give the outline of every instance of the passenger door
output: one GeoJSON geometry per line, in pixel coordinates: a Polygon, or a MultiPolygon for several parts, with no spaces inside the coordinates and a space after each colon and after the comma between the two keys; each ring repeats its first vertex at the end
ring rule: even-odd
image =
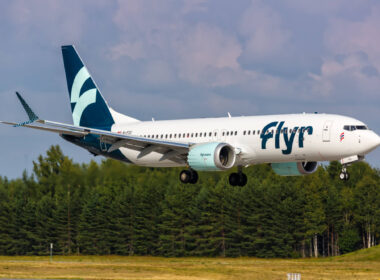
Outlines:
{"type": "Polygon", "coordinates": [[[329,120],[325,122],[323,126],[322,137],[323,142],[330,142],[331,136],[331,128],[333,121],[329,120]]]}

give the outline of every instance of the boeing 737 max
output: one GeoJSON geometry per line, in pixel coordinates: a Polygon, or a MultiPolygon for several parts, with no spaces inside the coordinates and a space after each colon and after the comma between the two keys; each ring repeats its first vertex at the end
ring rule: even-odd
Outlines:
{"type": "Polygon", "coordinates": [[[184,183],[196,183],[198,179],[197,171],[217,171],[228,170],[236,166],[238,171],[230,174],[229,179],[230,184],[242,186],[247,183],[247,177],[242,171],[243,167],[254,164],[270,163],[275,173],[282,175],[306,175],[314,172],[319,161],[340,160],[343,166],[340,178],[346,181],[349,177],[346,166],[354,162],[363,160],[365,155],[380,145],[380,137],[363,123],[353,118],[338,115],[324,114],[299,114],[193,119],[161,121],[141,121],[118,113],[109,107],[73,46],[62,46],[62,52],[73,118],[73,125],[40,119],[31,109],[22,97],[16,93],[30,119],[24,123],[0,122],[18,127],[23,126],[57,133],[66,140],[86,149],[94,155],[101,155],[137,165],[155,167],[170,167],[183,166],[187,168],[180,173],[180,180],[184,183]]]}

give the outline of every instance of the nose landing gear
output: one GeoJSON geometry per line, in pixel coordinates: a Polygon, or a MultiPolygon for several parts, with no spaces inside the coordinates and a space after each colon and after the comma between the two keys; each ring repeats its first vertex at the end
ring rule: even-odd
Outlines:
{"type": "Polygon", "coordinates": [[[339,176],[340,179],[345,181],[349,180],[349,176],[350,177],[348,172],[347,171],[345,164],[342,168],[342,170],[339,176]]]}
{"type": "Polygon", "coordinates": [[[186,184],[188,183],[193,184],[197,183],[198,179],[198,175],[196,171],[192,169],[188,169],[190,170],[182,170],[180,173],[180,174],[179,178],[182,183],[186,184]]]}

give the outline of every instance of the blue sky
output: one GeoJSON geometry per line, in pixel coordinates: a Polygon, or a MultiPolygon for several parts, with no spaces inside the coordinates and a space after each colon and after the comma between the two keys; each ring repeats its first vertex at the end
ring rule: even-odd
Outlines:
{"type": "MultiPolygon", "coordinates": [[[[380,2],[363,0],[309,0],[267,1],[182,0],[68,1],[34,1],[0,1],[0,120],[24,121],[26,117],[13,92],[19,90],[41,118],[72,123],[60,45],[74,44],[84,60],[109,104],[118,111],[142,120],[224,116],[229,112],[233,115],[249,115],[283,113],[316,112],[336,113],[359,118],[380,134],[380,122],[378,117],[380,110],[380,2]]],[[[87,162],[93,158],[88,152],[61,140],[57,135],[26,129],[0,126],[1,145],[0,175],[13,178],[21,175],[24,169],[32,171],[32,162],[52,144],[59,144],[67,155],[80,162],[87,162]]],[[[368,156],[368,162],[380,167],[380,152],[376,151],[368,156]]]]}

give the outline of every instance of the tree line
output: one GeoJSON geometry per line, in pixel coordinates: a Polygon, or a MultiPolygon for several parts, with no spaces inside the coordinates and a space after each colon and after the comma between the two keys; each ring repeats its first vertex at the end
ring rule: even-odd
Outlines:
{"type": "Polygon", "coordinates": [[[78,164],[63,154],[59,146],[52,146],[45,155],[41,155],[34,163],[33,173],[29,175],[25,172],[21,178],[10,180],[0,176],[0,255],[49,255],[49,244],[53,242],[55,254],[104,254],[170,256],[219,256],[236,257],[240,256],[273,257],[304,257],[333,256],[377,245],[380,232],[380,172],[363,162],[357,163],[348,168],[351,176],[350,181],[340,181],[338,177],[342,166],[336,161],[326,166],[320,166],[313,175],[296,177],[282,177],[275,175],[269,165],[258,165],[247,168],[248,184],[243,187],[233,187],[228,184],[228,172],[214,172],[200,173],[199,184],[182,185],[178,180],[179,168],[146,168],[126,165],[120,162],[107,159],[99,164],[93,161],[87,164],[78,164]]]}

